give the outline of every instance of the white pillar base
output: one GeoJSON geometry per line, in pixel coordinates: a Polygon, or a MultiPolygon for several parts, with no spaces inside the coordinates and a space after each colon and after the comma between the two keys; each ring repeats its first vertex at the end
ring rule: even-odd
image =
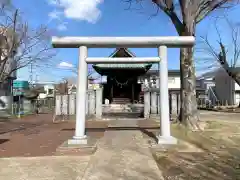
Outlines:
{"type": "Polygon", "coordinates": [[[157,136],[158,142],[158,144],[172,145],[177,144],[178,141],[175,137],[171,136],[159,136],[161,135],[157,136]]]}
{"type": "Polygon", "coordinates": [[[87,136],[86,135],[82,137],[73,136],[73,138],[68,140],[68,144],[71,145],[83,144],[87,144],[87,136]]]}

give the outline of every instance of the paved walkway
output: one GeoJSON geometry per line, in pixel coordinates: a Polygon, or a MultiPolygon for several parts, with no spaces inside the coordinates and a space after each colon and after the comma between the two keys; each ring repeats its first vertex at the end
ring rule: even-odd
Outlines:
{"type": "MultiPolygon", "coordinates": [[[[141,132],[137,130],[115,130],[111,131],[106,131],[103,138],[100,139],[98,143],[98,148],[97,152],[93,155],[83,178],[83,180],[127,180],[159,180],[163,179],[161,173],[158,168],[156,164],[148,147],[149,147],[141,132]]],[[[119,121],[112,121],[109,126],[124,126],[125,122],[121,121],[124,123],[123,125],[119,124],[119,121]]],[[[137,122],[132,121],[132,126],[137,122]]]]}
{"type": "MultiPolygon", "coordinates": [[[[159,180],[163,179],[161,173],[156,164],[148,147],[149,147],[147,141],[139,130],[113,130],[111,131],[106,131],[103,137],[98,142],[98,149],[93,156],[69,157],[47,157],[25,158],[12,158],[0,159],[0,179],[11,180],[66,180],[64,179],[73,180],[139,180],[159,180]]],[[[109,126],[115,126],[124,127],[125,124],[119,124],[119,121],[112,121],[109,126]]],[[[137,121],[132,121],[126,125],[134,126],[137,121]]]]}

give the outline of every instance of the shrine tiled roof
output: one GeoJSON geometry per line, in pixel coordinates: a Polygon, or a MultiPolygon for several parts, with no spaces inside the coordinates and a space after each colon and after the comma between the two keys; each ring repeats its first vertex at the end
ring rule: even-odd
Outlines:
{"type": "MultiPolygon", "coordinates": [[[[95,70],[98,69],[140,69],[145,68],[149,69],[150,68],[152,64],[146,63],[137,64],[99,64],[93,65],[93,67],[95,70]]],[[[112,57],[116,58],[121,57],[135,57],[135,56],[129,49],[125,48],[118,48],[109,56],[112,57]]]]}
{"type": "Polygon", "coordinates": [[[148,66],[151,66],[151,64],[96,64],[98,65],[93,65],[93,67],[104,68],[125,68],[129,69],[133,68],[131,69],[138,68],[144,68],[148,66]]]}

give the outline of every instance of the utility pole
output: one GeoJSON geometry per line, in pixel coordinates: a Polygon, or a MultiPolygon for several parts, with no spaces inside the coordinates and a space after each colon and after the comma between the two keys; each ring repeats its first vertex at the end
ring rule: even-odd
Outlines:
{"type": "Polygon", "coordinates": [[[35,86],[33,84],[33,65],[34,64],[30,63],[29,76],[29,83],[31,87],[35,86]]]}
{"type": "Polygon", "coordinates": [[[36,75],[35,84],[39,83],[38,82],[38,75],[36,75]]]}

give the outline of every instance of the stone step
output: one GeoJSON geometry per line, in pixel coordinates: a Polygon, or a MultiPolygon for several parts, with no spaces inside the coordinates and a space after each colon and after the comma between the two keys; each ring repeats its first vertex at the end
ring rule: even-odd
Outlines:
{"type": "Polygon", "coordinates": [[[115,104],[124,104],[129,103],[132,101],[128,98],[113,98],[113,99],[112,103],[115,104]]]}
{"type": "Polygon", "coordinates": [[[144,108],[143,106],[137,105],[127,104],[123,105],[117,104],[112,104],[108,105],[103,105],[103,112],[106,113],[119,113],[123,112],[126,113],[131,112],[135,113],[133,112],[139,113],[143,112],[144,108]]]}

